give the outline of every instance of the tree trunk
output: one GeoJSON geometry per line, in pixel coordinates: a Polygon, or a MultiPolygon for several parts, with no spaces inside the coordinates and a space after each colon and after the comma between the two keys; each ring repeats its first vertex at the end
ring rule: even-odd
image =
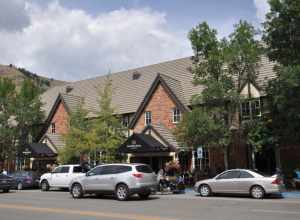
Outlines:
{"type": "Polygon", "coordinates": [[[223,151],[224,155],[224,164],[225,170],[228,170],[229,168],[228,151],[228,146],[225,146],[223,151]]]}
{"type": "Polygon", "coordinates": [[[252,146],[251,147],[251,155],[252,169],[256,169],[256,159],[255,152],[252,146]]]}
{"type": "Polygon", "coordinates": [[[280,154],[280,147],[278,146],[276,146],[274,150],[275,151],[275,155],[276,167],[277,170],[281,170],[282,168],[280,154]]]}

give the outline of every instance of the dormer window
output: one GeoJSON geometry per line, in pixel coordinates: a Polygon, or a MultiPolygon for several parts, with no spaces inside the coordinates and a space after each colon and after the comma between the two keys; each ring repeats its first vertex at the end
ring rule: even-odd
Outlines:
{"type": "Polygon", "coordinates": [[[51,123],[51,133],[54,134],[56,133],[56,130],[55,123],[51,123]]]}
{"type": "Polygon", "coordinates": [[[145,125],[150,125],[152,121],[152,116],[151,111],[146,111],[145,114],[145,125]]]}
{"type": "Polygon", "coordinates": [[[173,108],[172,112],[173,112],[172,116],[173,120],[173,123],[179,123],[181,119],[181,111],[177,108],[173,108]]]}
{"type": "Polygon", "coordinates": [[[246,120],[249,119],[261,116],[261,106],[262,104],[260,99],[258,98],[254,98],[256,99],[246,100],[241,103],[241,115],[242,119],[246,120]]]}

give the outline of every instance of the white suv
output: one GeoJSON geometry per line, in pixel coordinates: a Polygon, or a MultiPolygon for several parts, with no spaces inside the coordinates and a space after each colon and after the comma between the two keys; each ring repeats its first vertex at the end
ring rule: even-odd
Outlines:
{"type": "Polygon", "coordinates": [[[71,182],[73,178],[77,178],[78,177],[83,176],[86,174],[82,171],[85,170],[79,165],[62,165],[57,167],[56,167],[53,172],[49,173],[46,173],[41,176],[40,181],[41,190],[43,191],[47,191],[51,188],[49,187],[64,188],[68,188],[70,183],[71,182]]]}
{"type": "Polygon", "coordinates": [[[151,193],[157,191],[157,178],[150,166],[143,164],[106,164],[98,166],[86,173],[86,175],[81,177],[76,178],[71,181],[69,188],[73,198],[81,198],[85,193],[108,194],[113,194],[117,199],[122,201],[128,199],[128,197],[134,194],[138,194],[142,199],[147,199],[151,193]]]}

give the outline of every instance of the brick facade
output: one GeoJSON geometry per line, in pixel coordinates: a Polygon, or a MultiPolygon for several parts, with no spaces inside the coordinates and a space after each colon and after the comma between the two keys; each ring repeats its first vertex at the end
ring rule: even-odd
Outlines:
{"type": "Polygon", "coordinates": [[[176,124],[173,123],[173,119],[172,118],[173,114],[173,110],[176,106],[176,105],[169,95],[167,93],[161,84],[159,84],[149,101],[139,119],[138,119],[136,124],[133,130],[136,134],[142,131],[145,127],[145,112],[147,111],[151,111],[152,115],[152,124],[154,125],[159,123],[163,124],[166,128],[172,129],[176,127],[176,124]]]}
{"type": "Polygon", "coordinates": [[[60,102],[51,120],[51,122],[49,126],[47,131],[48,133],[52,133],[51,130],[51,124],[54,123],[55,123],[55,128],[56,132],[54,133],[61,134],[66,134],[68,130],[69,124],[69,117],[68,113],[65,108],[62,102],[60,102]]]}

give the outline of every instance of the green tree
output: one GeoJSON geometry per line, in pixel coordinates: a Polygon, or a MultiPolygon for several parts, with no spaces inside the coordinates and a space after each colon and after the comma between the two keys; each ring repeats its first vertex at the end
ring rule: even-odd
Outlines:
{"type": "Polygon", "coordinates": [[[281,146],[297,143],[299,143],[299,122],[300,102],[299,104],[300,96],[300,28],[300,2],[291,0],[269,0],[270,11],[266,16],[266,21],[264,24],[264,34],[263,39],[266,44],[269,58],[278,64],[275,69],[277,77],[269,82],[267,90],[267,94],[271,120],[272,134],[277,143],[275,149],[277,153],[277,166],[281,167],[279,155],[279,151],[281,146]]]}
{"type": "Polygon", "coordinates": [[[290,65],[299,65],[300,61],[300,55],[299,51],[300,45],[300,1],[296,0],[269,0],[270,11],[266,16],[266,20],[264,24],[264,32],[263,39],[267,46],[269,58],[273,61],[275,61],[285,66],[290,65]]]}
{"type": "Polygon", "coordinates": [[[91,121],[87,120],[87,116],[88,112],[83,108],[83,103],[77,109],[70,114],[69,119],[69,126],[68,131],[64,137],[65,141],[65,147],[59,151],[59,161],[63,163],[79,163],[82,155],[87,154],[91,152],[93,148],[93,144],[89,138],[89,134],[91,131],[91,121]]]}
{"type": "MultiPolygon", "coordinates": [[[[230,75],[235,78],[237,82],[236,85],[237,92],[240,92],[247,85],[247,96],[240,96],[240,101],[246,101],[252,98],[251,93],[251,84],[257,85],[257,80],[258,72],[262,55],[264,51],[259,41],[255,39],[256,35],[259,33],[251,24],[246,21],[240,21],[235,27],[234,32],[229,36],[229,40],[227,50],[226,63],[228,66],[228,70],[230,75]]],[[[251,139],[251,134],[256,130],[250,130],[256,127],[250,126],[257,123],[253,120],[257,120],[250,112],[250,119],[244,122],[238,126],[238,132],[244,136],[249,147],[249,151],[252,155],[252,167],[255,168],[255,152],[261,148],[256,149],[257,145],[253,145],[251,139]]]]}
{"type": "Polygon", "coordinates": [[[246,98],[251,98],[250,87],[250,83],[255,85],[257,84],[256,80],[259,73],[258,70],[263,52],[264,52],[262,47],[259,41],[255,39],[259,32],[249,23],[246,21],[240,21],[235,27],[234,32],[229,36],[229,40],[227,50],[226,64],[228,65],[228,72],[233,76],[234,76],[237,82],[237,88],[240,92],[243,86],[248,85],[248,97],[246,98]]]}
{"type": "Polygon", "coordinates": [[[223,150],[224,156],[224,160],[225,168],[228,169],[228,146],[230,143],[230,138],[231,134],[227,124],[223,117],[220,118],[219,112],[214,112],[206,110],[202,107],[198,107],[189,112],[184,115],[183,119],[175,129],[175,135],[179,143],[180,143],[184,146],[191,146],[195,147],[204,146],[208,148],[219,148],[223,150]]]}
{"type": "Polygon", "coordinates": [[[267,89],[268,99],[270,107],[270,113],[272,120],[273,133],[276,138],[280,141],[280,145],[287,144],[292,144],[299,143],[300,139],[300,126],[299,122],[300,116],[300,65],[295,66],[291,66],[278,68],[279,73],[276,79],[270,82],[267,89]]]}
{"type": "Polygon", "coordinates": [[[16,149],[17,135],[16,122],[14,117],[15,113],[16,91],[15,86],[11,80],[6,78],[0,78],[0,161],[11,161],[15,159],[16,149]]]}
{"type": "Polygon", "coordinates": [[[117,157],[117,148],[125,141],[124,129],[119,119],[116,115],[113,108],[111,103],[112,97],[112,84],[111,80],[108,75],[106,79],[105,85],[103,89],[99,91],[99,106],[100,110],[97,115],[97,116],[93,122],[93,128],[89,138],[93,142],[95,147],[95,151],[102,152],[102,157],[103,155],[102,161],[107,162],[111,162],[116,161],[117,157]]]}
{"type": "MultiPolygon", "coordinates": [[[[206,147],[218,147],[223,149],[225,169],[228,169],[228,153],[231,140],[231,135],[232,129],[240,128],[238,121],[239,104],[241,100],[240,93],[242,87],[251,83],[256,84],[257,71],[262,51],[258,41],[254,39],[257,32],[252,25],[244,21],[240,21],[235,27],[234,32],[230,35],[228,41],[226,38],[218,40],[216,30],[210,28],[206,22],[200,24],[190,31],[189,36],[194,52],[194,61],[192,71],[194,78],[194,84],[204,86],[201,93],[192,98],[193,105],[201,105],[202,107],[198,109],[193,109],[192,112],[187,114],[186,117],[179,126],[176,132],[179,139],[193,146],[203,145],[206,147]]],[[[251,94],[249,90],[247,98],[251,98],[251,94]]]]}
{"type": "Polygon", "coordinates": [[[208,147],[218,147],[223,149],[224,153],[224,160],[225,168],[228,169],[228,149],[230,140],[229,129],[231,125],[231,118],[233,118],[236,103],[237,103],[238,94],[236,92],[234,82],[232,76],[228,73],[228,69],[224,68],[227,56],[227,47],[228,45],[225,39],[219,41],[217,38],[217,34],[216,30],[210,28],[206,22],[204,22],[191,30],[189,36],[195,56],[192,71],[194,78],[194,83],[197,85],[202,85],[204,89],[199,95],[194,96],[192,101],[194,105],[203,105],[204,107],[194,110],[189,114],[189,112],[178,128],[179,140],[190,140],[187,144],[190,144],[194,147],[201,145],[208,147]],[[188,132],[184,134],[182,139],[182,132],[188,132]],[[199,120],[195,118],[199,116],[199,120]],[[195,122],[199,122],[199,124],[195,124],[195,122]],[[200,125],[202,122],[204,126],[200,125]],[[191,126],[196,126],[192,128],[191,126]]]}
{"type": "Polygon", "coordinates": [[[35,138],[39,132],[41,127],[40,126],[42,123],[44,118],[44,114],[42,110],[41,111],[42,104],[40,100],[40,90],[32,81],[27,79],[23,81],[20,90],[16,96],[15,114],[14,116],[17,123],[17,130],[19,136],[18,139],[18,158],[22,157],[22,153],[27,144],[32,141],[36,141],[35,138]]]}

